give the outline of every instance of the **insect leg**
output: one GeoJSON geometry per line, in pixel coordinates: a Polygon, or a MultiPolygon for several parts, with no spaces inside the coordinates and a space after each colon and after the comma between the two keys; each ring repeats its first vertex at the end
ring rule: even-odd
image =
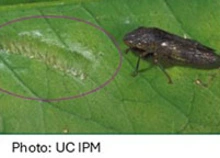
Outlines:
{"type": "Polygon", "coordinates": [[[136,72],[138,73],[139,66],[141,57],[139,55],[136,66],[135,71],[136,72]]]}
{"type": "Polygon", "coordinates": [[[138,58],[135,70],[132,74],[132,76],[136,76],[137,75],[139,71],[139,67],[141,58],[147,59],[148,58],[152,57],[152,53],[146,52],[142,52],[139,56],[138,54],[138,58]]]}
{"type": "Polygon", "coordinates": [[[137,62],[136,67],[133,73],[132,72],[132,76],[136,76],[138,73],[140,62],[141,57],[139,55],[137,62]]]}
{"type": "Polygon", "coordinates": [[[168,83],[171,84],[173,83],[171,78],[169,74],[168,74],[164,68],[155,57],[154,62],[156,64],[157,64],[161,71],[165,74],[168,79],[168,83]]]}

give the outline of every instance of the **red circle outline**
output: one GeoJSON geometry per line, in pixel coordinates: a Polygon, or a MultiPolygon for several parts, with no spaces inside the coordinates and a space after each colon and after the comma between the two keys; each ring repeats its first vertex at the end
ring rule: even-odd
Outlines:
{"type": "Polygon", "coordinates": [[[83,97],[90,94],[95,92],[101,89],[110,83],[117,75],[121,67],[122,63],[122,53],[120,48],[114,37],[108,32],[99,26],[85,20],[73,17],[65,16],[47,15],[40,16],[36,15],[34,16],[24,17],[12,20],[0,25],[0,29],[5,26],[18,22],[32,19],[49,18],[54,18],[67,19],[84,23],[89,25],[97,29],[107,35],[107,36],[113,43],[117,49],[119,54],[119,63],[116,69],[116,70],[111,77],[111,78],[106,81],[96,88],[95,88],[91,90],[77,95],[66,97],[57,98],[51,99],[40,98],[30,97],[23,96],[6,90],[1,88],[0,89],[1,92],[8,94],[15,97],[20,98],[27,100],[33,100],[47,102],[53,102],[67,100],[74,99],[78,98],[83,97]]]}

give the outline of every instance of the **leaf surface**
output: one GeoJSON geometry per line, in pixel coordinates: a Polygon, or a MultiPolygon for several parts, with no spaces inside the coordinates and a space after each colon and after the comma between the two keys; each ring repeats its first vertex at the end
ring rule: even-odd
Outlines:
{"type": "MultiPolygon", "coordinates": [[[[220,88],[220,77],[219,70],[201,70],[183,67],[174,67],[167,69],[174,82],[172,85],[168,84],[166,76],[161,72],[159,68],[144,61],[141,62],[141,69],[148,69],[136,77],[129,75],[134,70],[137,58],[131,54],[124,55],[123,64],[116,78],[108,85],[96,92],[81,98],[57,102],[42,102],[17,98],[4,93],[0,93],[0,133],[7,133],[139,133],[219,133],[220,129],[220,88]]],[[[0,87],[11,92],[28,97],[51,99],[72,96],[86,92],[99,86],[112,76],[119,62],[119,56],[116,48],[112,42],[103,32],[83,23],[66,19],[55,19],[42,18],[22,21],[0,28],[0,87]]],[[[205,1],[194,1],[186,0],[181,2],[173,0],[143,0],[135,1],[129,0],[107,1],[97,1],[65,1],[30,3],[20,5],[4,6],[0,7],[1,18],[0,23],[2,24],[14,19],[36,15],[53,15],[75,17],[88,21],[105,29],[115,37],[123,51],[127,48],[122,40],[126,33],[140,26],[153,27],[158,27],[167,31],[196,40],[208,46],[220,51],[219,9],[220,4],[217,0],[205,1]]]]}

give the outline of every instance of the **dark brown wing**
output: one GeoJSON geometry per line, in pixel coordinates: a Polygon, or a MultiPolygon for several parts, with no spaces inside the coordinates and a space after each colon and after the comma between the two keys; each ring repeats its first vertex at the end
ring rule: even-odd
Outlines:
{"type": "Polygon", "coordinates": [[[163,41],[170,41],[177,44],[181,44],[189,47],[195,47],[199,50],[204,51],[215,51],[215,50],[209,47],[205,46],[197,41],[189,39],[184,38],[179,36],[162,30],[157,28],[154,29],[154,30],[159,39],[161,39],[163,41]]]}

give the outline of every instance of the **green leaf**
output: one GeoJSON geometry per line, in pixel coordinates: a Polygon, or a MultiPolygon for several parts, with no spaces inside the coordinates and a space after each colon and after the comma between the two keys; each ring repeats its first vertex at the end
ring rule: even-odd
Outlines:
{"type": "MultiPolygon", "coordinates": [[[[134,70],[137,58],[131,54],[125,55],[124,51],[126,47],[122,40],[126,33],[140,26],[157,27],[179,35],[194,39],[210,47],[220,50],[219,8],[220,4],[217,0],[207,1],[203,0],[199,1],[151,0],[143,0],[135,1],[129,0],[105,1],[97,1],[67,1],[47,2],[0,7],[0,25],[14,19],[36,15],[56,15],[74,17],[88,21],[105,29],[115,37],[123,51],[123,64],[116,78],[108,85],[96,92],[80,98],[57,102],[46,102],[17,98],[4,93],[0,93],[0,133],[7,133],[139,133],[219,133],[220,129],[220,88],[220,77],[219,70],[201,70],[183,67],[174,67],[166,69],[175,84],[168,84],[166,76],[155,66],[151,67],[149,63],[141,61],[141,69],[148,69],[134,78],[130,74],[134,70]]],[[[110,39],[101,31],[83,23],[66,19],[37,18],[14,23],[4,27],[0,28],[0,88],[27,97],[50,99],[73,96],[86,92],[98,87],[110,78],[117,68],[119,61],[119,55],[116,48],[110,39]]]]}

